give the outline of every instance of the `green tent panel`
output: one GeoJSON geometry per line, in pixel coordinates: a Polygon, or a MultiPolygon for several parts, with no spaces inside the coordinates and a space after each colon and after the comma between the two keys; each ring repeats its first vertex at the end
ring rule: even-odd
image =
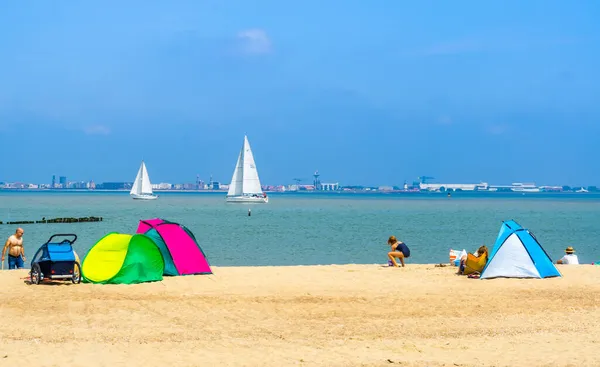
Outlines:
{"type": "Polygon", "coordinates": [[[85,256],[82,266],[83,282],[103,284],[131,284],[144,282],[159,281],[163,279],[164,261],[161,252],[151,238],[141,234],[122,234],[113,232],[106,235],[93,246],[85,256]]]}

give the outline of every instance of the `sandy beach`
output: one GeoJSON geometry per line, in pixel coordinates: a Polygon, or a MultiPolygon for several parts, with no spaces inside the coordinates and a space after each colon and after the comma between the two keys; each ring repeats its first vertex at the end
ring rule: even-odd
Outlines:
{"type": "Polygon", "coordinates": [[[0,366],[203,366],[561,366],[597,366],[600,347],[600,266],[559,266],[563,278],[536,280],[503,279],[476,280],[454,275],[456,268],[430,265],[409,265],[405,268],[390,268],[375,264],[367,265],[265,267],[213,267],[214,275],[170,277],[161,282],[132,285],[74,285],[69,282],[35,285],[26,283],[28,270],[0,271],[0,292],[2,323],[0,330],[0,366]]]}

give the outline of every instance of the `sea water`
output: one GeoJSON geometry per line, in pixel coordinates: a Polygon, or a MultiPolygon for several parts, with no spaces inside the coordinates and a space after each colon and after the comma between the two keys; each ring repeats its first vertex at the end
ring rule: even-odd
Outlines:
{"type": "Polygon", "coordinates": [[[388,237],[393,234],[411,248],[411,257],[406,263],[448,263],[448,249],[464,249],[473,253],[481,244],[492,248],[503,220],[513,219],[532,231],[554,261],[562,256],[567,245],[575,247],[581,263],[600,262],[600,193],[567,194],[455,193],[450,197],[444,194],[311,194],[301,193],[271,194],[269,204],[234,204],[225,202],[224,193],[159,193],[158,201],[133,201],[126,192],[64,192],[0,191],[0,238],[2,242],[15,231],[17,225],[6,225],[7,221],[41,220],[41,218],[103,216],[103,222],[63,224],[23,224],[27,264],[37,249],[54,233],[75,233],[78,237],[75,248],[82,259],[93,244],[110,232],[135,233],[139,220],[158,217],[183,224],[193,232],[212,265],[225,266],[337,264],[386,264],[389,248],[386,243],[388,237]]]}

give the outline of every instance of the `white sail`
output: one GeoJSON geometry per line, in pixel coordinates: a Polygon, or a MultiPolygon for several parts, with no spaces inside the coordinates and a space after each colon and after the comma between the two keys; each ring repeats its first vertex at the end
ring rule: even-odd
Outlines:
{"type": "Polygon", "coordinates": [[[132,195],[141,193],[141,179],[143,172],[142,166],[140,166],[135,179],[131,188],[130,193],[132,195]]]}
{"type": "Polygon", "coordinates": [[[152,195],[153,193],[152,186],[150,181],[148,172],[144,162],[142,162],[143,173],[142,176],[141,194],[147,194],[152,195]]]}
{"type": "Polygon", "coordinates": [[[227,196],[227,200],[230,202],[268,202],[268,199],[262,190],[255,161],[247,136],[244,136],[244,141],[241,149],[238,158],[232,177],[227,196]]]}
{"type": "Polygon", "coordinates": [[[261,194],[263,193],[258,175],[258,173],[252,151],[250,145],[246,136],[245,135],[243,150],[244,148],[243,163],[243,190],[242,190],[244,194],[261,194]]]}
{"type": "Polygon", "coordinates": [[[228,196],[239,196],[243,194],[243,151],[240,151],[236,165],[228,191],[228,196]]]}
{"type": "Polygon", "coordinates": [[[133,183],[130,193],[134,198],[144,198],[153,199],[157,197],[153,193],[152,186],[150,181],[148,171],[143,160],[133,183]]]}

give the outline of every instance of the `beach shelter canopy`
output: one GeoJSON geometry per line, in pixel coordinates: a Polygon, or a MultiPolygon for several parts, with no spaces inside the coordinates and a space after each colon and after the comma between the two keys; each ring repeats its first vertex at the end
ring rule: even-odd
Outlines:
{"type": "Polygon", "coordinates": [[[212,271],[205,255],[192,232],[184,226],[180,224],[158,218],[139,221],[137,234],[144,234],[149,237],[155,242],[163,256],[165,264],[164,274],[174,276],[179,275],[202,274],[212,274],[212,271]]]}
{"type": "Polygon", "coordinates": [[[481,274],[480,279],[487,279],[500,277],[513,278],[537,278],[560,277],[561,275],[549,256],[542,247],[533,234],[529,230],[524,228],[514,221],[512,220],[503,222],[489,259],[481,274]]]}
{"type": "Polygon", "coordinates": [[[82,268],[83,282],[110,284],[130,284],[163,280],[164,262],[160,251],[151,238],[140,234],[133,235],[129,234],[109,233],[97,242],[86,255],[83,261],[82,268]]]}

